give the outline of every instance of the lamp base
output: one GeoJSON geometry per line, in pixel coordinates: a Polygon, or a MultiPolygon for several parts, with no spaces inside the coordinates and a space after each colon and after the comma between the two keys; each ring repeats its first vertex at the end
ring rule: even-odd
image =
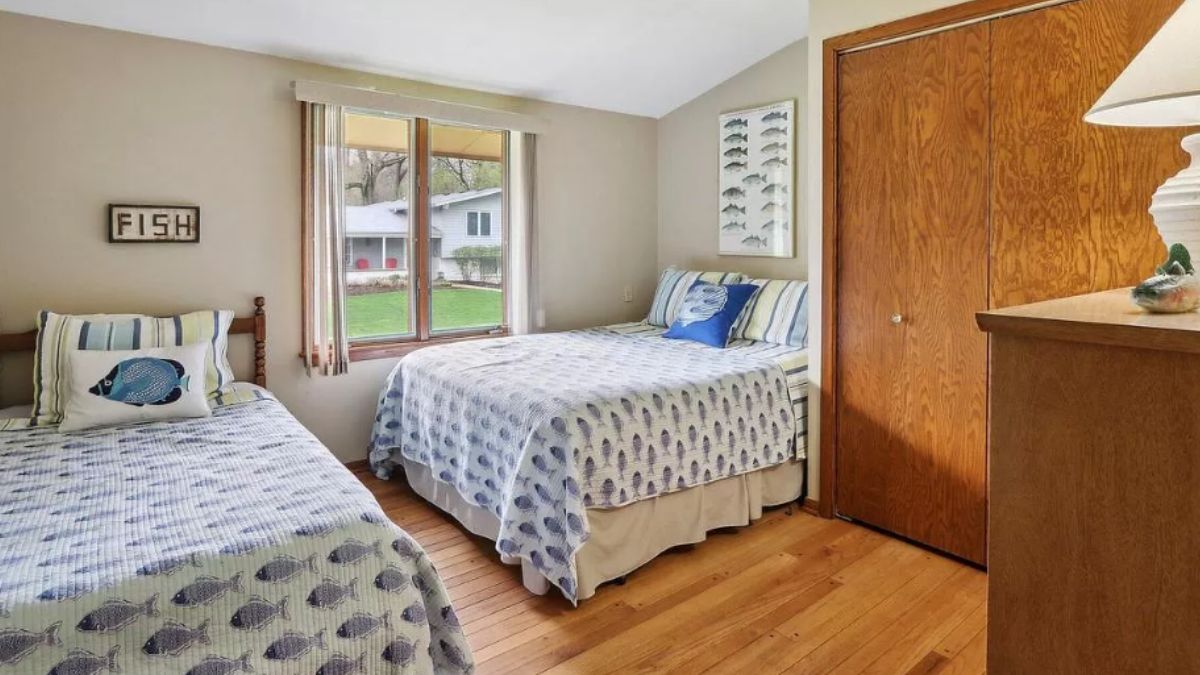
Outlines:
{"type": "Polygon", "coordinates": [[[1168,247],[1176,243],[1184,244],[1193,255],[1200,255],[1200,133],[1183,138],[1182,146],[1192,157],[1191,165],[1165,182],[1154,195],[1150,210],[1162,239],[1168,247]]]}

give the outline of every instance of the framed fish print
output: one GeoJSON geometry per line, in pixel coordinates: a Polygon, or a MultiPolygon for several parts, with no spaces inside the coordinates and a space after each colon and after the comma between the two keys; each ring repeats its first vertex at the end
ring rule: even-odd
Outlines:
{"type": "Polygon", "coordinates": [[[719,254],[724,255],[790,258],[794,256],[794,168],[795,100],[788,100],[759,107],[722,114],[719,119],[719,254]]]}

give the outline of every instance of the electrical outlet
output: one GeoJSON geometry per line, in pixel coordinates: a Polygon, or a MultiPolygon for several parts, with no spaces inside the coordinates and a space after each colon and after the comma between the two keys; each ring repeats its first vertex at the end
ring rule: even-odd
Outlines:
{"type": "Polygon", "coordinates": [[[633,301],[633,290],[631,285],[627,285],[624,287],[623,298],[624,302],[628,303],[633,301]]]}

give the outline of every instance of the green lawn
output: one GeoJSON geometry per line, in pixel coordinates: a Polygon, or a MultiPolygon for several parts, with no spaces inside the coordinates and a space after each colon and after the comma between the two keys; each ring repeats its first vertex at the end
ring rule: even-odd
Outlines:
{"type": "MultiPolygon", "coordinates": [[[[494,326],[500,325],[502,321],[502,293],[495,290],[455,288],[433,289],[432,306],[432,323],[435,331],[494,326]]],[[[408,291],[393,291],[347,297],[348,331],[351,338],[371,337],[401,334],[411,332],[408,291]]]]}

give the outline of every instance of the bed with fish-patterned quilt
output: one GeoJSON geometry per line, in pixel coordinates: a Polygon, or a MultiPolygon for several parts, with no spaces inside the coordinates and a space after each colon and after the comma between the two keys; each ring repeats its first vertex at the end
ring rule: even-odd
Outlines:
{"type": "Polygon", "coordinates": [[[471,653],[443,586],[423,549],[387,518],[370,492],[266,390],[251,388],[226,400],[218,398],[211,417],[60,433],[54,426],[0,432],[0,470],[6,487],[0,498],[0,672],[63,675],[122,673],[217,675],[242,672],[334,675],[352,673],[461,673],[473,671],[471,653]]]}
{"type": "Polygon", "coordinates": [[[412,352],[394,368],[380,397],[372,436],[371,469],[383,479],[402,468],[414,489],[478,534],[494,539],[502,560],[523,565],[527,586],[538,593],[532,575],[557,588],[574,603],[593,594],[597,580],[583,568],[589,550],[599,547],[592,534],[604,532],[599,558],[629,558],[625,569],[600,575],[613,579],[671,546],[699,541],[707,530],[746,523],[761,514],[761,506],[793,501],[803,496],[807,408],[807,350],[740,339],[721,349],[689,341],[665,339],[661,327],[638,323],[574,331],[456,343],[412,352]],[[671,508],[701,509],[708,491],[708,502],[727,501],[730,510],[705,520],[671,513],[671,508]],[[631,553],[622,550],[613,533],[641,548],[631,553]],[[640,540],[656,537],[663,544],[650,552],[640,540]],[[685,531],[673,531],[663,520],[685,521],[685,531]],[[660,510],[654,514],[644,510],[648,502],[660,510]],[[614,516],[637,513],[623,523],[614,516]]]}

